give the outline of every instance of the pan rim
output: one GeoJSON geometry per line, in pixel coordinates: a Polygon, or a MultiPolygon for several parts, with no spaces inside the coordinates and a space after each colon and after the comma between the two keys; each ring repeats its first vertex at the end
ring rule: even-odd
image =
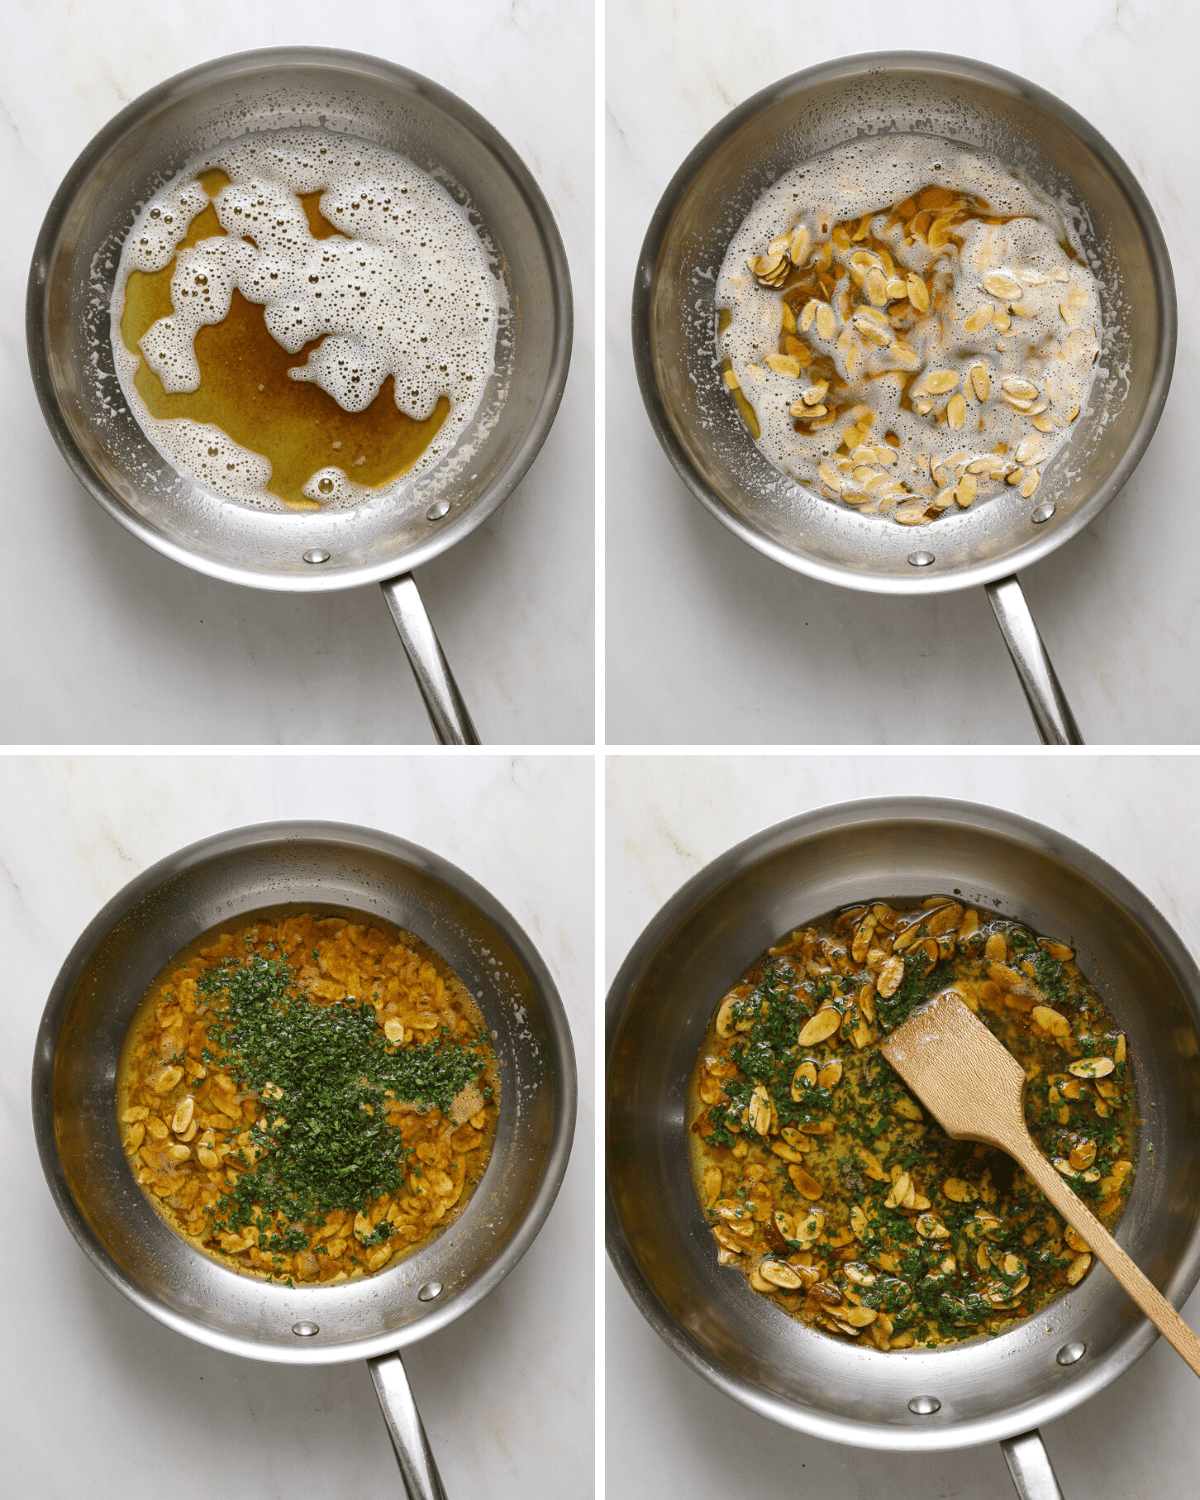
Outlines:
{"type": "MultiPolygon", "coordinates": [[[[713,859],[668,898],[635,940],[609,988],[605,1009],[605,1112],[607,1137],[612,1068],[632,997],[643,973],[681,922],[724,886],[769,856],[805,837],[894,821],[972,824],[1006,837],[1015,837],[1070,864],[1070,869],[1097,881],[1109,895],[1131,909],[1173,969],[1185,976],[1194,1020],[1200,1030],[1200,967],[1160,910],[1114,866],[1072,838],[1009,809],[960,799],[889,795],[827,804],[760,829],[713,859]]],[[[672,1352],[725,1395],[767,1419],[824,1440],[860,1447],[910,1452],[959,1449],[1013,1437],[1063,1415],[1096,1394],[1136,1362],[1160,1335],[1144,1315],[1133,1324],[1121,1342],[1099,1361],[1065,1382],[1061,1391],[1008,1408],[1002,1413],[944,1426],[914,1428],[826,1416],[775,1396],[714,1360],[666,1310],[643,1277],[627,1241],[606,1170],[605,1189],[605,1236],[609,1260],[637,1309],[672,1352]]],[[[1178,1310],[1200,1279],[1200,1221],[1162,1291],[1178,1310]]],[[[923,1351],[912,1358],[938,1357],[923,1351]]]]}
{"type": "Polygon", "coordinates": [[[987,584],[1035,564],[1085,528],[1115,498],[1133,474],[1155,432],[1169,393],[1178,338],[1178,312],[1173,273],[1162,229],[1143,189],[1114,148],[1085,118],[1051,92],[1014,73],[980,60],[946,53],[896,49],[848,55],[788,75],[762,89],[717,121],[687,156],[666,187],[652,217],[638,255],[632,302],[632,341],[638,384],[653,431],[677,474],[707,510],[742,541],[780,565],[835,586],[882,594],[945,593],[987,584]],[[752,525],[697,473],[675,431],[653,369],[650,332],[650,306],[660,252],[667,230],[693,179],[723,142],[760,111],[814,84],[859,78],[873,72],[918,70],[950,78],[965,76],[1042,107],[1074,133],[1096,155],[1126,197],[1145,235],[1161,312],[1155,367],[1144,410],[1133,437],[1113,470],[1088,501],[1052,529],[1041,528],[1028,542],[1003,558],[931,573],[914,567],[911,576],[861,572],[824,562],[778,543],[752,525]]]}
{"type": "MultiPolygon", "coordinates": [[[[460,97],[423,74],[370,54],[324,46],[286,46],[252,49],[215,58],[174,75],[141,94],[104,125],[72,163],[49,205],[34,247],[27,284],[25,328],[30,372],[42,413],[62,456],[81,484],[112,518],[143,542],[171,560],[225,582],[277,592],[330,592],[394,579],[431,560],[476,529],[498,509],[524,477],[547,438],[563,398],[573,345],[573,300],[567,255],[549,203],[521,157],[495,127],[460,97]],[[387,559],[325,573],[317,568],[300,573],[251,571],[197,553],[169,537],[127,505],[102,482],[78,446],[64,418],[50,367],[48,344],[48,268],[75,197],[110,149],[143,115],[212,81],[270,69],[298,66],[375,78],[428,99],[467,127],[496,157],[528,210],[549,269],[552,297],[545,311],[553,325],[548,378],[522,438],[502,472],[473,505],[427,539],[387,559]]],[[[454,447],[438,463],[453,458],[454,447]]]]}
{"type": "Polygon", "coordinates": [[[495,897],[459,867],[424,846],[381,830],[335,821],[298,819],[246,825],[204,837],[160,859],[129,881],[92,918],[71,948],[52,985],[38,1029],[31,1080],[33,1124],[38,1153],[50,1193],[70,1233],[95,1268],[138,1307],[174,1331],[223,1352],[271,1363],[329,1364],[368,1359],[408,1346],[434,1333],[470,1309],[503,1281],[533,1243],[556,1200],[571,1155],[578,1105],[577,1071],[569,1024],[555,981],[528,935],[495,897]],[[172,879],[220,855],[301,840],[384,854],[445,882],[486,917],[502,933],[543,998],[551,1025],[550,1041],[559,1087],[555,1125],[540,1181],[502,1250],[469,1283],[418,1319],[396,1329],[324,1346],[306,1340],[290,1346],[259,1344],[196,1321],[162,1304],[116,1263],[90,1230],[61,1169],[50,1104],[53,1064],[65,1008],[88,960],[130,909],[172,879]]]}

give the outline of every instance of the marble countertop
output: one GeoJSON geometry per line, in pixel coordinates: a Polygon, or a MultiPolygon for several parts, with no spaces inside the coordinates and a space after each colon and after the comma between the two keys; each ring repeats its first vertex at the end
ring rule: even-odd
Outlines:
{"type": "MultiPolygon", "coordinates": [[[[1015,756],[733,757],[611,757],[607,765],[605,973],[610,984],[631,945],[669,897],[714,858],[756,831],[815,808],[854,799],[901,794],[965,799],[1009,809],[1063,832],[1114,865],[1162,912],[1194,955],[1200,952],[1200,917],[1192,895],[1200,884],[1200,853],[1193,835],[1200,813],[1200,768],[1191,756],[1015,756]]],[[[890,1500],[1012,1500],[1013,1488],[998,1445],[919,1456],[860,1450],[793,1433],[737,1405],[673,1355],[640,1315],[610,1265],[606,1270],[606,1476],[609,1493],[636,1499],[667,1494],[710,1500],[751,1489],[763,1495],[812,1494],[831,1500],[887,1495],[890,1500]]],[[[1200,1467],[1200,1386],[1173,1349],[1160,1338],[1138,1363],[1093,1399],[1042,1430],[1066,1500],[1141,1500],[1152,1491],[1159,1500],[1192,1500],[1200,1467]]],[[[1182,1309],[1192,1328],[1200,1328],[1199,1290],[1182,1309]]]]}
{"type": "Polygon", "coordinates": [[[0,631],[9,643],[0,743],[432,744],[432,731],[380,591],[374,585],[331,594],[279,594],[223,583],[180,566],[137,541],[95,503],[66,467],[43,421],[28,372],[24,332],[25,281],[38,229],[61,178],[95,133],[133,98],[175,73],[228,53],[274,45],[326,45],[381,56],[427,75],[466,100],[501,132],[528,165],[552,207],[566,246],[573,281],[575,325],[572,365],[562,405],[542,452],[509,501],[468,537],[418,571],[427,606],[482,738],[492,744],[592,743],[594,710],[593,581],[594,231],[593,17],[589,0],[466,0],[445,8],[404,0],[257,0],[256,4],[166,6],[145,0],[9,0],[0,68],[0,173],[5,184],[8,252],[0,266],[0,439],[7,468],[0,506],[10,571],[0,601],[0,631]],[[179,706],[222,701],[219,725],[179,706]]]}
{"type": "Polygon", "coordinates": [[[506,908],[536,945],[560,992],[572,1030],[581,1092],[576,1135],[564,1183],[540,1234],[511,1274],[478,1305],[403,1355],[448,1496],[591,1496],[593,1492],[594,996],[593,918],[594,772],[591,757],[367,757],[5,757],[4,826],[0,834],[0,926],[6,942],[5,1044],[0,1055],[0,1191],[10,1232],[0,1237],[0,1276],[6,1355],[0,1367],[0,1490],[55,1499],[122,1500],[131,1494],[188,1492],[366,1499],[403,1492],[366,1364],[285,1367],[222,1354],[177,1334],[140,1311],[94,1269],[73,1241],[46,1188],[33,1137],[29,1090],[35,1034],[50,986],[70,947],[102,905],[147,865],[200,838],[250,823],[300,817],[356,823],[412,839],[464,869],[506,908]]]}
{"type": "Polygon", "coordinates": [[[1034,727],[983,590],[907,599],[844,590],[787,570],[746,546],[694,500],[661,451],[642,406],[633,369],[628,317],[636,259],[653,211],[675,170],[705,133],[737,105],[778,78],[838,56],[892,49],[922,49],[978,58],[1024,76],[1069,103],[1108,138],[1143,186],[1166,236],[1180,301],[1179,344],[1172,387],[1157,433],[1126,488],[1086,530],[1021,575],[1023,586],[1086,740],[1097,743],[1194,743],[1200,736],[1200,697],[1178,685],[1192,682],[1200,635],[1196,599],[1191,412],[1200,394],[1195,356],[1200,308],[1189,291],[1200,279],[1200,206],[1191,185],[1195,163],[1194,55],[1200,42],[1200,13],[1182,1],[1012,0],[1006,7],[950,5],[926,13],[878,0],[827,13],[744,0],[609,0],[606,139],[607,737],[608,744],[1036,743],[1034,727]]]}

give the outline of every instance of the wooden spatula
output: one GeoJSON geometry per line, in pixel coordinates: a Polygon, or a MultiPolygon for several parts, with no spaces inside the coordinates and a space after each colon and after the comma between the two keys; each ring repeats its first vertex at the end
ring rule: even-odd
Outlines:
{"type": "Polygon", "coordinates": [[[1072,1226],[1156,1327],[1173,1345],[1196,1374],[1200,1374],[1200,1338],[1138,1268],[1040,1152],[1026,1129],[1023,1106],[1025,1069],[955,993],[947,991],[920,1007],[880,1047],[887,1060],[951,1138],[976,1140],[1000,1148],[1015,1159],[1067,1223],[1072,1226]]]}

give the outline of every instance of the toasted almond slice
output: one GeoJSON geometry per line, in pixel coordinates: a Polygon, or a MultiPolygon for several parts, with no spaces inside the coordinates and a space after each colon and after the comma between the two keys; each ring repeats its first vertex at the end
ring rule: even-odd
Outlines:
{"type": "Polygon", "coordinates": [[[886,1181],[887,1177],[877,1156],[865,1147],[857,1146],[857,1152],[863,1164],[863,1168],[867,1176],[877,1181],[886,1181]]]}
{"type": "Polygon", "coordinates": [[[811,252],[811,239],[807,227],[801,223],[793,232],[788,248],[788,255],[794,265],[801,266],[808,258],[811,252]]]}
{"type": "Polygon", "coordinates": [[[801,1029],[798,1039],[799,1045],[803,1047],[813,1046],[828,1039],[841,1027],[842,1013],[834,1007],[826,1007],[815,1014],[801,1029]]]}
{"type": "Polygon", "coordinates": [[[981,363],[976,363],[970,369],[968,375],[970,388],[977,401],[983,403],[988,400],[990,393],[990,379],[987,367],[981,363]]]}
{"type": "Polygon", "coordinates": [[[993,296],[1005,301],[1012,301],[1020,299],[1024,292],[1021,282],[1011,273],[1005,270],[995,270],[986,274],[983,279],[983,289],[993,296]]]}
{"type": "Polygon", "coordinates": [[[1112,1058],[1105,1056],[1100,1056],[1074,1061],[1068,1065],[1068,1070],[1078,1078],[1102,1078],[1113,1072],[1115,1065],[1112,1058]]]}
{"type": "Polygon", "coordinates": [[[959,480],[954,492],[954,498],[959,507],[963,509],[968,508],[976,497],[976,489],[977,481],[975,475],[968,472],[959,480]]]}
{"type": "Polygon", "coordinates": [[[873,305],[877,307],[883,307],[888,303],[887,280],[880,266],[874,265],[865,273],[863,284],[863,290],[873,305]]]}
{"type": "Polygon", "coordinates": [[[904,300],[908,295],[908,288],[906,280],[894,275],[888,277],[885,288],[888,299],[895,301],[904,300]]]}
{"type": "Polygon", "coordinates": [[[942,1193],[953,1202],[964,1203],[975,1201],[979,1193],[965,1180],[954,1177],[947,1177],[942,1184],[942,1193]]]}
{"type": "Polygon", "coordinates": [[[924,1118],[921,1110],[914,1100],[903,1094],[897,1096],[893,1104],[894,1111],[903,1117],[915,1121],[920,1121],[924,1118]]]}
{"type": "Polygon", "coordinates": [[[957,372],[952,370],[937,370],[927,374],[922,383],[923,389],[933,394],[944,394],[954,390],[959,385],[959,377],[957,372]]]}
{"type": "Polygon", "coordinates": [[[788,1290],[795,1290],[803,1284],[799,1272],[784,1261],[769,1259],[761,1262],[758,1268],[761,1278],[773,1287],[788,1290]]]}
{"type": "Polygon", "coordinates": [[[1096,1141],[1088,1140],[1071,1149],[1068,1158],[1072,1166],[1078,1170],[1084,1170],[1093,1164],[1096,1154],[1096,1141]]]}
{"type": "Polygon", "coordinates": [[[1075,1257],[1066,1273],[1068,1282],[1072,1286],[1077,1285],[1089,1269],[1092,1262],[1092,1256],[1090,1252],[1084,1252],[1075,1257]]]}
{"type": "Polygon", "coordinates": [[[923,502],[910,502],[898,506],[893,513],[893,519],[901,525],[913,526],[922,524],[926,519],[927,505],[923,502]]]}
{"type": "Polygon", "coordinates": [[[766,356],[764,362],[771,369],[777,373],[794,378],[798,378],[800,373],[799,361],[792,356],[774,353],[766,356]]]}
{"type": "Polygon", "coordinates": [[[808,332],[812,325],[818,308],[822,305],[818,299],[810,299],[801,310],[800,319],[800,328],[802,332],[808,332]]]}
{"type": "Polygon", "coordinates": [[[908,297],[914,309],[919,313],[924,313],[928,311],[930,303],[928,290],[925,282],[919,273],[910,271],[906,276],[905,281],[908,297]]]}
{"type": "Polygon", "coordinates": [[[855,314],[853,320],[855,328],[863,338],[876,345],[885,347],[893,343],[894,337],[890,330],[864,316],[865,309],[858,309],[855,314]]]}
{"type": "Polygon", "coordinates": [[[828,303],[821,302],[817,305],[816,314],[816,326],[818,337],[824,340],[829,340],[834,337],[836,325],[833,309],[828,303]]]}
{"type": "Polygon", "coordinates": [[[1022,377],[1010,376],[1002,378],[1000,383],[1002,391],[1007,395],[1023,400],[1035,400],[1039,394],[1038,387],[1032,382],[1022,377]]]}
{"type": "Polygon", "coordinates": [[[901,1207],[908,1193],[911,1189],[911,1180],[908,1173],[902,1171],[893,1184],[892,1189],[885,1200],[885,1206],[894,1209],[901,1207]]]}
{"type": "Polygon", "coordinates": [[[1071,1032],[1069,1020],[1059,1012],[1050,1007],[1039,1005],[1034,1007],[1031,1013],[1031,1019],[1045,1031],[1061,1040],[1070,1037],[1071,1032]]]}
{"type": "Polygon", "coordinates": [[[1033,495],[1038,487],[1040,480],[1040,473],[1036,469],[1028,471],[1020,485],[1020,492],[1023,497],[1028,499],[1033,495]]]}
{"type": "Polygon", "coordinates": [[[893,955],[886,959],[880,969],[876,985],[876,989],[878,994],[887,998],[894,994],[904,977],[904,959],[898,955],[893,955]]]}
{"type": "Polygon", "coordinates": [[[808,406],[815,406],[821,403],[829,390],[829,381],[822,380],[802,392],[801,400],[808,406]]]}
{"type": "Polygon", "coordinates": [[[966,332],[975,334],[983,330],[992,319],[996,311],[994,304],[987,302],[966,317],[963,325],[966,332]]]}
{"type": "Polygon", "coordinates": [[[950,397],[947,407],[947,419],[950,429],[958,430],[963,426],[965,419],[965,397],[959,392],[950,397]]]}
{"type": "Polygon", "coordinates": [[[799,1193],[810,1201],[815,1201],[823,1195],[824,1188],[802,1165],[794,1164],[788,1166],[788,1175],[799,1193]]]}
{"type": "Polygon", "coordinates": [[[829,1088],[835,1086],[841,1079],[843,1072],[843,1065],[840,1059],[835,1058],[820,1069],[817,1075],[817,1082],[819,1086],[829,1088]]]}
{"type": "Polygon", "coordinates": [[[822,481],[834,492],[840,494],[843,488],[843,480],[839,471],[826,460],[822,460],[818,466],[818,474],[822,481]]]}
{"type": "Polygon", "coordinates": [[[817,1082],[817,1071],[815,1066],[811,1061],[805,1060],[794,1071],[791,1087],[792,1098],[796,1102],[800,1102],[804,1092],[808,1088],[815,1087],[817,1082]]]}

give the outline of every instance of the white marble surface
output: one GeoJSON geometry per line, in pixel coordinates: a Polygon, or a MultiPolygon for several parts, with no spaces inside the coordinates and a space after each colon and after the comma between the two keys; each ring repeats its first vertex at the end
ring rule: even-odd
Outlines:
{"type": "MultiPolygon", "coordinates": [[[[1192,756],[948,756],[611,757],[607,765],[605,971],[609,982],[640,932],[674,891],[731,845],[776,822],[834,802],[899,793],[946,796],[1005,807],[1062,831],[1112,863],[1159,908],[1194,954],[1200,951],[1200,918],[1193,897],[1200,883],[1200,849],[1193,834],[1200,816],[1200,766],[1192,756]]],[[[922,1456],[860,1450],[793,1433],[739,1407],[677,1359],[651,1330],[609,1266],[605,1275],[607,1492],[634,1500],[671,1494],[706,1500],[745,1493],[819,1495],[826,1500],[888,1495],[889,1500],[1012,1500],[1014,1492],[998,1446],[922,1456]]],[[[1066,1500],[1192,1500],[1200,1468],[1200,1387],[1171,1347],[1160,1339],[1140,1362],[1094,1399],[1042,1430],[1066,1500]]],[[[1190,1325],[1200,1329],[1200,1290],[1183,1308],[1190,1325]]]]}
{"type": "Polygon", "coordinates": [[[409,0],[255,0],[254,4],[196,0],[177,6],[142,0],[6,0],[0,66],[0,178],[5,185],[7,251],[0,264],[0,439],[7,467],[0,503],[9,570],[0,601],[0,634],[21,648],[8,654],[0,743],[326,744],[433,743],[425,712],[379,590],[374,585],[329,595],[282,595],[225,584],[183,568],[146,547],[105,514],[70,473],[43,423],[28,373],[24,332],[25,285],[36,234],[60,179],[97,130],[141,92],[182,70],[229,53],[271,45],[327,45],[381,56],[425,74],[462,97],[498,128],[529,166],[555,213],[570,261],[575,301],[575,348],[563,403],[542,452],[515,493],[487,523],[419,571],[420,587],[482,738],[490,744],[592,743],[594,711],[593,577],[594,233],[593,14],[591,0],[462,0],[450,7],[409,0]],[[226,707],[218,722],[178,712],[180,701],[213,701],[218,694],[226,707]]]}
{"type": "Polygon", "coordinates": [[[10,1231],[0,1237],[0,1319],[7,1353],[0,1365],[0,1491],[63,1500],[123,1500],[131,1494],[184,1493],[366,1500],[403,1493],[392,1451],[365,1363],[296,1369],[219,1354],[167,1329],[136,1308],[94,1270],[63,1225],[45,1185],[32,1134],[29,1083],[35,1033],[50,985],[71,946],[98,909],[140,870],[193,840],[246,823],[296,817],[356,822],[409,838],[459,865],[505,906],[536,944],[558,987],[572,1028],[581,1089],[575,1146],[561,1191],[539,1236],[509,1277],[476,1307],[404,1356],[449,1497],[590,1496],[593,1492],[593,905],[594,775],[591,757],[369,757],[2,758],[0,770],[4,817],[0,835],[0,926],[6,947],[5,1044],[0,1055],[0,1193],[10,1231]]]}
{"type": "Polygon", "coordinates": [[[1200,11],[1180,0],[1014,0],[1005,6],[953,4],[922,12],[880,0],[833,12],[747,0],[609,0],[606,163],[607,601],[607,740],[608,744],[1035,743],[1033,725],[985,596],[980,590],[907,601],[840,589],[788,571],[744,545],[692,498],[658,446],[638,395],[630,347],[629,310],[636,257],[655,205],[686,154],[728,111],[779,77],[840,55],[912,47],[976,57],[1023,75],[1066,101],[1105,134],[1139,179],[1163,227],[1180,295],[1180,340],[1171,392],[1158,431],[1127,488],[1087,530],[1022,575],[1022,582],[1085,738],[1094,743],[1194,743],[1200,736],[1200,698],[1176,685],[1193,681],[1200,631],[1195,601],[1192,416],[1200,392],[1195,357],[1200,311],[1188,290],[1200,276],[1193,60],[1200,41],[1200,11]]]}

